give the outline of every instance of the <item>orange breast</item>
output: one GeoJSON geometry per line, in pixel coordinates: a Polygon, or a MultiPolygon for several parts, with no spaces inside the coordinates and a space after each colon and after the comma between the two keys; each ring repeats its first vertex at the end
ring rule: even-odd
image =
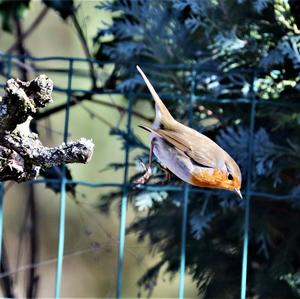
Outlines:
{"type": "Polygon", "coordinates": [[[199,187],[214,188],[218,189],[235,190],[235,189],[240,187],[240,182],[238,178],[234,177],[234,179],[232,180],[228,180],[227,175],[229,175],[225,172],[216,169],[212,171],[210,170],[204,170],[196,172],[193,172],[191,176],[191,184],[192,184],[199,187]]]}
{"type": "Polygon", "coordinates": [[[194,185],[201,187],[209,187],[213,188],[214,187],[219,183],[225,180],[226,178],[225,174],[217,169],[216,169],[212,171],[210,170],[204,170],[200,172],[193,172],[191,178],[191,183],[194,185]]]}

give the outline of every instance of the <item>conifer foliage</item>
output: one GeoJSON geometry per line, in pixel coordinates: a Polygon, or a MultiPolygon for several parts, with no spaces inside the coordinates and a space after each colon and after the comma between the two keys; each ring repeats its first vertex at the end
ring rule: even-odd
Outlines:
{"type": "MultiPolygon", "coordinates": [[[[212,138],[235,158],[242,169],[244,179],[251,172],[251,202],[248,286],[247,291],[250,298],[300,298],[300,257],[299,253],[300,235],[299,221],[300,181],[300,75],[300,8],[297,1],[277,0],[187,0],[152,1],[141,0],[102,1],[98,8],[113,12],[113,21],[95,35],[96,59],[114,62],[114,69],[106,84],[107,88],[117,88],[124,92],[133,92],[135,101],[150,98],[140,77],[132,68],[136,63],[141,65],[177,120],[188,123],[189,100],[193,91],[193,113],[192,126],[212,138]],[[252,133],[249,128],[251,111],[255,113],[255,127],[252,133]],[[249,142],[253,145],[252,164],[249,168],[249,142]],[[251,105],[255,101],[255,111],[251,105]]],[[[192,276],[204,298],[238,298],[240,289],[243,221],[243,203],[236,200],[234,195],[225,191],[209,192],[190,192],[187,246],[187,269],[192,276]]],[[[180,239],[182,192],[148,192],[144,190],[132,192],[132,201],[138,210],[148,210],[147,217],[140,217],[128,230],[138,235],[140,240],[148,237],[152,247],[162,258],[142,276],[138,284],[150,294],[154,287],[158,274],[162,267],[172,275],[178,271],[180,259],[180,239]]],[[[144,153],[136,158],[147,161],[147,151],[134,134],[127,136],[120,134],[119,137],[129,140],[144,153]]],[[[106,210],[113,198],[117,198],[118,194],[102,197],[102,210],[106,210]]],[[[163,173],[158,165],[154,170],[155,176],[160,177],[163,173]]],[[[181,184],[175,177],[170,183],[181,184]]],[[[248,183],[244,180],[243,190],[248,183]]]]}

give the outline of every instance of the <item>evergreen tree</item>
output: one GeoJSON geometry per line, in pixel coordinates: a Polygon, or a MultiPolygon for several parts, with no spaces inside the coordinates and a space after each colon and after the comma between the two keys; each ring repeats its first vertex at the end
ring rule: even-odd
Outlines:
{"type": "MultiPolygon", "coordinates": [[[[193,81],[195,85],[192,107],[193,111],[192,126],[213,139],[234,157],[242,169],[244,179],[250,172],[251,206],[248,281],[247,291],[249,298],[300,298],[300,230],[299,226],[300,172],[300,114],[299,107],[300,32],[299,5],[297,1],[275,0],[185,0],[155,1],[135,0],[104,1],[97,7],[113,12],[113,22],[98,32],[94,40],[97,47],[95,58],[114,63],[114,69],[106,84],[106,88],[117,88],[124,92],[134,91],[135,101],[150,98],[140,75],[131,68],[136,64],[141,65],[175,118],[184,123],[188,123],[188,113],[193,81]],[[255,129],[252,136],[249,127],[253,101],[255,101],[255,129]],[[253,141],[253,164],[249,167],[249,144],[253,141]]],[[[206,298],[238,298],[240,290],[243,220],[243,203],[237,201],[232,193],[221,191],[212,192],[203,189],[190,193],[187,244],[187,269],[197,284],[200,293],[206,298]]],[[[137,209],[149,211],[147,217],[140,217],[128,230],[138,234],[140,240],[149,238],[152,248],[160,253],[161,260],[147,271],[138,283],[151,293],[160,270],[164,265],[170,274],[178,272],[180,259],[180,237],[182,193],[174,192],[150,192],[141,190],[132,192],[131,198],[137,209]]],[[[136,159],[147,160],[147,149],[132,132],[130,137],[123,132],[114,130],[113,134],[120,136],[133,147],[141,148],[145,153],[136,159]]],[[[107,210],[113,198],[118,198],[119,192],[102,197],[101,208],[107,210]]],[[[158,166],[156,173],[158,178],[163,172],[158,166]]],[[[181,184],[175,177],[170,183],[181,184]]],[[[248,183],[244,180],[244,191],[248,183]]]]}

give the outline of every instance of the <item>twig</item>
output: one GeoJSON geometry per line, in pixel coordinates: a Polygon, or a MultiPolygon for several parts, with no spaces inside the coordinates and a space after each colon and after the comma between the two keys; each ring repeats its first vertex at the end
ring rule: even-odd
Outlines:
{"type": "MultiPolygon", "coordinates": [[[[29,220],[30,222],[29,227],[30,249],[30,263],[35,264],[38,260],[39,255],[38,236],[38,218],[36,209],[36,205],[34,191],[34,185],[29,185],[29,192],[28,201],[30,209],[29,208],[30,215],[29,220]]],[[[36,268],[30,268],[27,286],[27,298],[36,298],[39,284],[38,285],[39,277],[36,273],[36,268]]]]}
{"type": "MultiPolygon", "coordinates": [[[[91,93],[87,93],[80,96],[74,96],[72,97],[70,102],[70,106],[73,106],[85,100],[94,103],[112,108],[118,109],[119,111],[126,112],[128,111],[127,108],[123,107],[120,105],[112,103],[108,103],[104,101],[96,99],[94,99],[91,93]]],[[[40,120],[47,117],[51,116],[51,115],[66,109],[66,104],[60,104],[53,108],[47,110],[43,112],[37,113],[35,117],[36,120],[40,120]]],[[[153,121],[153,119],[149,117],[148,117],[141,113],[137,111],[133,110],[132,113],[135,116],[146,121],[151,122],[153,121]]]]}
{"type": "Polygon", "coordinates": [[[80,103],[80,106],[89,114],[91,118],[95,118],[97,119],[106,125],[110,128],[113,128],[114,126],[114,125],[105,119],[101,116],[96,113],[87,107],[82,103],[80,103]]]}
{"type": "MultiPolygon", "coordinates": [[[[2,137],[1,144],[8,149],[14,151],[26,160],[25,162],[31,163],[36,166],[44,168],[49,168],[60,165],[66,163],[87,163],[91,157],[93,149],[93,143],[89,140],[82,138],[76,141],[71,141],[66,144],[61,145],[56,147],[50,148],[43,146],[38,139],[29,139],[27,140],[22,138],[22,136],[6,135],[2,137]]],[[[20,164],[17,166],[22,167],[20,164]]]]}
{"type": "MultiPolygon", "coordinates": [[[[18,243],[17,249],[18,248],[16,256],[16,268],[18,268],[21,262],[21,260],[23,252],[23,244],[25,243],[24,240],[27,228],[27,221],[29,214],[29,202],[27,197],[27,200],[25,204],[25,210],[22,206],[22,210],[24,210],[24,215],[21,223],[22,223],[19,234],[18,243]]],[[[16,275],[14,277],[14,283],[17,284],[18,280],[18,273],[16,273],[16,275]]]]}
{"type": "MultiPolygon", "coordinates": [[[[55,263],[57,262],[57,258],[53,258],[38,263],[32,264],[28,264],[24,266],[22,266],[11,271],[3,272],[1,272],[0,277],[0,279],[3,279],[8,277],[19,272],[21,272],[29,270],[32,268],[36,268],[42,266],[50,265],[55,263]]],[[[72,257],[77,256],[95,251],[95,248],[90,248],[86,249],[77,251],[67,254],[64,255],[64,259],[72,257]]],[[[8,295],[5,296],[8,298],[15,298],[13,297],[15,296],[11,297],[8,295]]]]}
{"type": "Polygon", "coordinates": [[[11,278],[11,274],[3,276],[4,273],[10,273],[8,262],[7,252],[5,243],[3,238],[2,247],[1,267],[1,274],[0,274],[2,289],[3,289],[4,297],[9,298],[15,298],[15,296],[13,290],[13,282],[11,278]]]}
{"type": "MultiPolygon", "coordinates": [[[[128,112],[127,108],[125,108],[120,105],[114,103],[110,103],[100,100],[96,99],[92,99],[92,102],[101,105],[106,106],[111,108],[115,108],[123,112],[128,112]]],[[[153,122],[153,118],[147,116],[133,109],[132,114],[135,116],[145,121],[149,122],[153,122]]]]}
{"type": "Polygon", "coordinates": [[[40,13],[32,23],[26,31],[21,34],[13,45],[5,52],[10,53],[13,51],[22,43],[23,43],[26,38],[31,35],[33,31],[37,28],[40,23],[44,18],[46,15],[48,11],[48,7],[44,7],[40,13]]]}
{"type": "MultiPolygon", "coordinates": [[[[81,27],[79,23],[76,15],[75,12],[74,12],[71,17],[74,25],[77,32],[82,45],[83,49],[85,53],[86,58],[90,58],[92,57],[89,49],[87,41],[81,27]]],[[[93,62],[91,61],[89,61],[90,76],[92,80],[92,88],[95,89],[97,85],[97,79],[95,71],[93,62]]]]}
{"type": "MultiPolygon", "coordinates": [[[[14,57],[10,57],[12,58],[9,58],[11,62],[15,64],[20,68],[26,70],[27,72],[31,72],[32,74],[36,74],[37,72],[37,71],[33,66],[23,62],[20,60],[14,57]]],[[[5,58],[6,54],[2,51],[0,51],[0,56],[4,56],[5,58]]],[[[4,76],[6,77],[9,75],[7,74],[4,76]]],[[[9,57],[8,55],[7,58],[9,57]]]]}
{"type": "MultiPolygon", "coordinates": [[[[67,106],[66,102],[65,104],[61,104],[54,107],[43,112],[39,112],[35,115],[35,119],[38,120],[51,116],[51,115],[61,111],[65,110],[67,106]]],[[[76,96],[74,99],[74,96],[72,96],[69,104],[69,107],[71,107],[85,100],[90,100],[92,97],[91,93],[86,93],[80,96],[76,96]]]]}

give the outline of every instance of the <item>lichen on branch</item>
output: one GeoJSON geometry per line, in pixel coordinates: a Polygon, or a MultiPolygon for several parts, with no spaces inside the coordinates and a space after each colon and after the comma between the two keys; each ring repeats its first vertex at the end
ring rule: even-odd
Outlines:
{"type": "Polygon", "coordinates": [[[52,96],[53,84],[52,80],[45,75],[41,75],[29,82],[24,82],[18,79],[8,79],[5,89],[6,93],[0,100],[0,181],[11,180],[19,182],[31,180],[37,177],[41,168],[44,169],[67,163],[86,163],[90,160],[93,153],[94,145],[92,141],[82,138],[76,141],[71,141],[52,148],[43,146],[36,133],[31,132],[29,125],[37,110],[44,107],[52,101],[52,96]]]}

